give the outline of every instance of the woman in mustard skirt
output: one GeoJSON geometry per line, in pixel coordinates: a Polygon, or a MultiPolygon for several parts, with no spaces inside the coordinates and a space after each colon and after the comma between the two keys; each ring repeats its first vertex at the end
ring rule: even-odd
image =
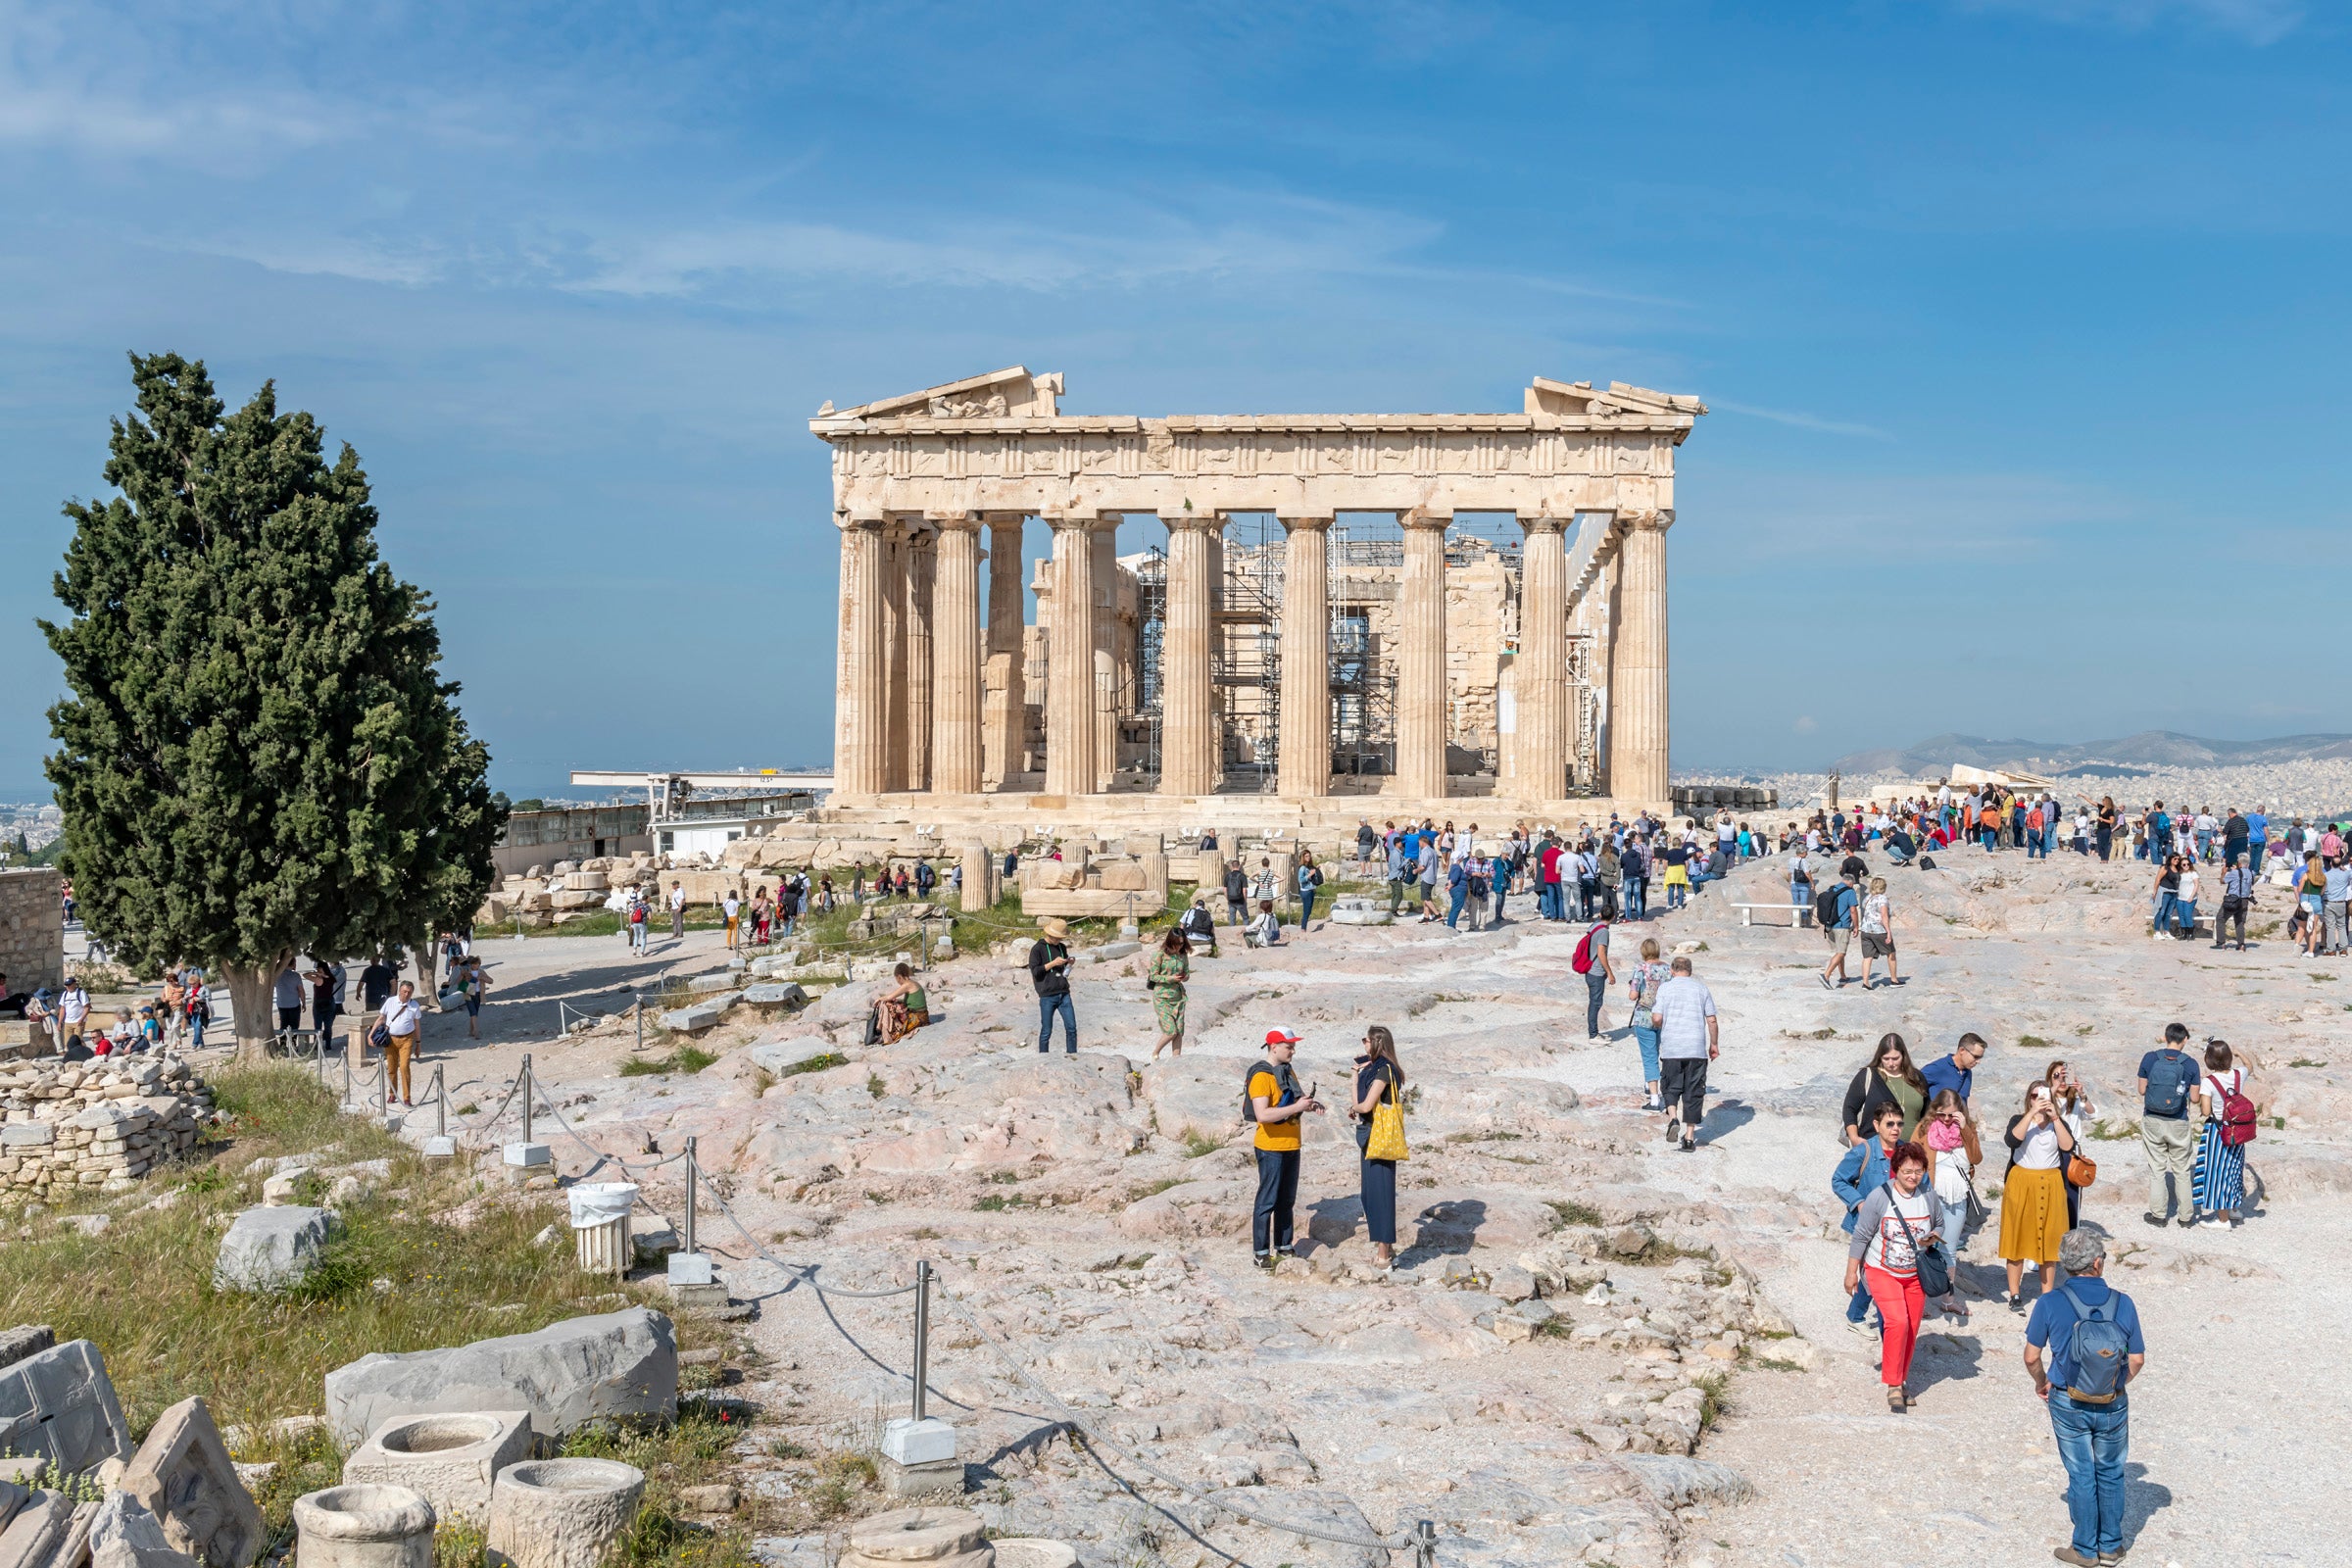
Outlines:
{"type": "Polygon", "coordinates": [[[2058,1115],[2047,1083],[2035,1082],[2029,1087],[2023,1111],[2011,1120],[2004,1136],[2011,1153],[2001,1199],[1999,1253],[2007,1264],[2008,1304],[2013,1313],[2026,1311],[2021,1292],[2024,1265],[2029,1259],[2038,1264],[2044,1294],[2053,1286],[2060,1242],[2069,1225],[2063,1165],[2077,1148],[2073,1132],[2058,1115]]]}

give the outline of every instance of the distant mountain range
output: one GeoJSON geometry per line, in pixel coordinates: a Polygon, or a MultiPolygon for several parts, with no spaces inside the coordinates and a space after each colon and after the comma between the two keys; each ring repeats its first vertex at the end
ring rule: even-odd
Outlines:
{"type": "Polygon", "coordinates": [[[1851,777],[1890,771],[1908,777],[1934,777],[1954,762],[1988,768],[2012,768],[2048,775],[2114,764],[2119,770],[2282,763],[2318,760],[2352,760],[2352,734],[2299,735],[2253,741],[2215,740],[2151,729],[2122,738],[2076,744],[1946,734],[1928,739],[1904,749],[1881,748],[1850,754],[1832,764],[1840,773],[1851,777]]]}

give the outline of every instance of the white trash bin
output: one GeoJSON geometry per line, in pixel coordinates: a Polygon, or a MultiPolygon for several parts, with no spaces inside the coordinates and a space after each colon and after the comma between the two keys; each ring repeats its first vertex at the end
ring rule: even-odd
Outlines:
{"type": "Polygon", "coordinates": [[[630,1183],[578,1184],[567,1190],[577,1253],[577,1266],[582,1272],[623,1276],[634,1261],[630,1217],[640,1188],[630,1183]]]}

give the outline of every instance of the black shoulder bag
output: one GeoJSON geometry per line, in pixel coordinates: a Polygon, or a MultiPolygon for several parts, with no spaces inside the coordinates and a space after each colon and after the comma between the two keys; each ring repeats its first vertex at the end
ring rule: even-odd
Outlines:
{"type": "Polygon", "coordinates": [[[1924,1295],[1932,1299],[1948,1296],[1952,1293],[1951,1262],[1943,1253],[1940,1237],[1933,1233],[1924,1244],[1896,1205],[1897,1199],[1890,1182],[1882,1185],[1889,1200],[1889,1212],[1903,1228],[1914,1249],[1917,1276],[1924,1295]]]}

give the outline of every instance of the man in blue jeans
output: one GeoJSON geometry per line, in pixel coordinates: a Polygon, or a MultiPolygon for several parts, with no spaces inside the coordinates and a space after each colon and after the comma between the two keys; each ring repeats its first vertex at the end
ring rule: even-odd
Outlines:
{"type": "Polygon", "coordinates": [[[1068,977],[1070,961],[1067,946],[1068,929],[1064,920],[1049,917],[1039,922],[1043,937],[1032,946],[1027,963],[1040,1004],[1039,1054],[1048,1054],[1054,1019],[1058,1012],[1064,1026],[1066,1053],[1075,1054],[1077,1051],[1075,1017],[1068,977]]]}
{"type": "Polygon", "coordinates": [[[2098,1233],[2078,1227],[2062,1238],[2058,1260],[2067,1284],[2042,1293],[2029,1320],[2024,1362],[2038,1395],[2048,1405],[2056,1445],[2069,1477],[2067,1499],[2072,1525],[2072,1543],[2054,1552],[2056,1560],[2085,1568],[2123,1561],[2124,1480],[2129,1448],[2128,1384],[2143,1370],[2146,1350],[2136,1308],[2129,1297],[2104,1283],[2105,1248],[2098,1233]],[[2074,1342],[2086,1310],[2112,1320],[2125,1336],[2129,1357],[2110,1394],[2078,1394],[2087,1381],[2074,1354],[2074,1342]]]}

